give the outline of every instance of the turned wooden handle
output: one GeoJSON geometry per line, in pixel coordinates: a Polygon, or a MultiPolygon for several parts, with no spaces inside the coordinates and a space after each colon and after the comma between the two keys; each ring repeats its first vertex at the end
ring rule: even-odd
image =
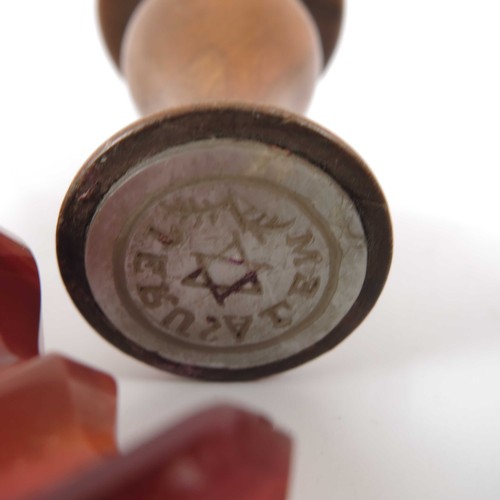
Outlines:
{"type": "Polygon", "coordinates": [[[304,112],[312,95],[315,83],[323,64],[320,36],[311,15],[300,0],[196,0],[142,0],[128,23],[121,51],[121,67],[129,84],[134,99],[143,115],[178,106],[212,102],[246,102],[275,106],[297,112],[304,112]]]}

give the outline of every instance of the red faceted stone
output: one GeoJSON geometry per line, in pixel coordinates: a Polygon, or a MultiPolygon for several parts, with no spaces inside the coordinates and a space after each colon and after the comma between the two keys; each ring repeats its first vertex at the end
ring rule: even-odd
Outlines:
{"type": "Polygon", "coordinates": [[[28,359],[38,354],[38,340],[40,317],[40,285],[37,267],[31,252],[24,246],[6,235],[0,231],[0,367],[24,359],[28,359]]]}
{"type": "Polygon", "coordinates": [[[81,474],[72,481],[40,498],[47,500],[196,500],[285,500],[287,492],[291,447],[290,437],[274,429],[268,421],[245,411],[229,407],[216,407],[188,419],[125,456],[114,460],[81,474]]]}
{"type": "Polygon", "coordinates": [[[22,497],[42,491],[68,475],[106,456],[116,453],[115,433],[116,389],[113,379],[109,376],[59,356],[51,355],[20,363],[2,372],[0,379],[0,496],[3,500],[22,497]]]}

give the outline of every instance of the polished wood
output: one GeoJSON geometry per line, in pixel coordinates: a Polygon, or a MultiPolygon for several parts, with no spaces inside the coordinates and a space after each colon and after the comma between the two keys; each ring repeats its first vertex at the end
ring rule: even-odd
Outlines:
{"type": "Polygon", "coordinates": [[[301,113],[307,108],[322,66],[321,46],[317,29],[303,4],[296,0],[197,0],[147,0],[139,6],[128,26],[122,48],[121,65],[135,101],[141,113],[145,115],[173,107],[212,102],[246,102],[275,106],[301,113]]]}
{"type": "Polygon", "coordinates": [[[99,18],[103,37],[109,52],[115,63],[119,68],[121,51],[122,41],[128,23],[136,8],[143,0],[98,0],[98,8],[99,18]]]}
{"type": "MultiPolygon", "coordinates": [[[[105,42],[116,66],[119,67],[122,42],[128,23],[136,7],[145,0],[98,0],[98,9],[101,28],[105,42]]],[[[301,0],[308,9],[318,28],[322,44],[323,62],[325,66],[329,63],[333,54],[338,40],[343,16],[344,4],[343,0],[301,0]]]]}
{"type": "Polygon", "coordinates": [[[344,0],[302,0],[310,12],[317,25],[322,43],[323,53],[323,59],[325,67],[329,63],[335,51],[341,30],[343,17],[344,5],[344,0]]]}

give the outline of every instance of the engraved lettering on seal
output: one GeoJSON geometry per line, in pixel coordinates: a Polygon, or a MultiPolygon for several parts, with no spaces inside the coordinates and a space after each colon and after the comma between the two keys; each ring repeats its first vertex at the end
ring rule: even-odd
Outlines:
{"type": "Polygon", "coordinates": [[[182,336],[189,336],[188,330],[190,326],[194,323],[195,317],[193,313],[185,309],[181,308],[176,308],[169,313],[162,321],[162,324],[166,327],[173,327],[178,334],[182,336]]]}
{"type": "Polygon", "coordinates": [[[290,326],[292,323],[292,319],[290,316],[286,316],[282,314],[284,310],[290,310],[291,308],[290,303],[283,301],[271,307],[264,311],[259,314],[260,317],[266,317],[271,320],[273,328],[282,328],[290,326]]]}
{"type": "Polygon", "coordinates": [[[299,256],[294,259],[294,265],[299,266],[308,262],[322,263],[322,257],[318,250],[309,248],[314,241],[313,235],[309,229],[306,233],[296,236],[287,236],[287,245],[293,247],[293,254],[299,256]]]}
{"type": "Polygon", "coordinates": [[[301,295],[308,298],[312,298],[317,292],[320,286],[321,280],[319,276],[307,277],[301,273],[299,271],[295,276],[294,280],[288,292],[288,296],[297,295],[301,295]]]}
{"type": "Polygon", "coordinates": [[[169,191],[150,202],[131,224],[125,242],[124,260],[121,266],[126,293],[140,320],[158,333],[204,348],[246,348],[276,341],[282,336],[299,333],[319,317],[335,292],[342,253],[338,241],[312,205],[289,190],[265,180],[234,177],[225,179],[207,178],[169,191]]]}
{"type": "Polygon", "coordinates": [[[245,316],[241,317],[235,316],[224,316],[224,320],[227,327],[231,332],[234,336],[237,342],[243,342],[248,331],[249,330],[253,320],[252,316],[245,316]]]}

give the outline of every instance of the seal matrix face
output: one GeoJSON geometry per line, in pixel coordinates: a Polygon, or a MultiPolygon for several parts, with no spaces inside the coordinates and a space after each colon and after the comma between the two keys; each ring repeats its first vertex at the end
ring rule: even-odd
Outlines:
{"type": "Polygon", "coordinates": [[[86,246],[87,275],[94,297],[106,315],[129,339],[176,362],[219,368],[246,368],[277,361],[308,348],[330,332],[351,307],[359,294],[366,274],[367,250],[362,224],[352,201],[334,180],[302,159],[278,148],[254,142],[224,139],[202,141],[172,149],[133,170],[114,187],[103,200],[91,223],[86,246]]]}
{"type": "Polygon", "coordinates": [[[165,194],[145,208],[124,237],[115,260],[115,278],[124,303],[134,307],[147,326],[158,330],[161,335],[169,335],[195,345],[226,348],[272,344],[307,328],[324,312],[336,289],[342,254],[339,242],[319,215],[294,193],[270,182],[242,177],[207,178],[165,194]]]}
{"type": "Polygon", "coordinates": [[[370,170],[353,150],[334,135],[297,116],[273,109],[207,105],[175,110],[140,120],[109,140],[89,158],[72,183],[62,207],[57,230],[58,259],[63,280],[78,309],[98,333],[124,352],[160,369],[195,378],[220,381],[254,379],[293,368],[330,350],[357,328],[375,304],[387,278],[392,254],[392,230],[386,201],[370,170]]]}

